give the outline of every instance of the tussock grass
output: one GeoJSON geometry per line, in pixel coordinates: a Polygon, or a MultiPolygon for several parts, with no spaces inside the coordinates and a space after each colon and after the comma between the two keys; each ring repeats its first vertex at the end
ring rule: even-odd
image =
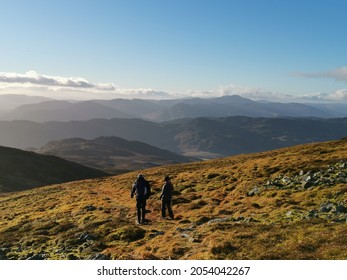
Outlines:
{"type": "Polygon", "coordinates": [[[309,144],[262,153],[242,155],[221,159],[153,168],[141,171],[151,183],[153,194],[147,202],[148,212],[146,216],[150,223],[144,225],[135,225],[136,217],[135,200],[130,199],[130,188],[138,172],[133,172],[116,176],[54,185],[0,196],[0,258],[21,259],[40,257],[47,259],[87,259],[100,254],[110,259],[347,259],[347,226],[343,218],[346,214],[337,214],[333,212],[314,214],[325,203],[347,206],[347,188],[345,183],[337,183],[305,189],[288,186],[283,187],[267,185],[268,181],[284,177],[293,178],[301,172],[315,172],[347,159],[347,139],[339,141],[309,144]],[[168,174],[171,176],[175,189],[173,208],[176,220],[161,220],[159,196],[163,182],[163,177],[168,174]]]}

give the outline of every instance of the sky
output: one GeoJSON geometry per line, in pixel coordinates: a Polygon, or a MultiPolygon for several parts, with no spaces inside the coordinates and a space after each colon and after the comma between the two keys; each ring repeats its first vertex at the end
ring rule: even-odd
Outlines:
{"type": "Polygon", "coordinates": [[[0,0],[0,94],[19,94],[42,95],[54,98],[87,99],[94,98],[107,99],[120,97],[125,98],[152,98],[207,97],[236,94],[255,99],[290,100],[327,100],[347,102],[347,48],[346,21],[347,1],[339,0],[144,0],[0,0]]]}

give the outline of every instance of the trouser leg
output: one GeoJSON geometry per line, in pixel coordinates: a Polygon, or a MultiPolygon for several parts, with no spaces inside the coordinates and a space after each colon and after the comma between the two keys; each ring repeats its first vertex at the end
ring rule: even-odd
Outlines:
{"type": "Polygon", "coordinates": [[[171,219],[174,219],[174,215],[171,207],[171,201],[167,201],[167,206],[169,215],[171,219]]]}
{"type": "Polygon", "coordinates": [[[142,206],[141,211],[142,211],[141,216],[142,222],[145,222],[145,212],[146,214],[145,209],[146,211],[145,207],[146,205],[145,202],[142,206]]]}
{"type": "Polygon", "coordinates": [[[136,203],[137,213],[137,222],[140,223],[145,221],[145,213],[146,201],[143,199],[137,199],[137,205],[136,203]]]}
{"type": "Polygon", "coordinates": [[[141,223],[141,208],[137,208],[137,222],[140,223],[141,223]]]}
{"type": "Polygon", "coordinates": [[[161,209],[162,213],[162,217],[165,218],[166,216],[166,201],[164,200],[162,200],[162,205],[161,209]]]}

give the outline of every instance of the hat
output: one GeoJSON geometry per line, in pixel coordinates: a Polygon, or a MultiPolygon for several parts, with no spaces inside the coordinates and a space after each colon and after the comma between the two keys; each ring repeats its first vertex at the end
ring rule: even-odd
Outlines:
{"type": "Polygon", "coordinates": [[[144,178],[144,176],[142,174],[138,174],[138,178],[144,178]]]}
{"type": "Polygon", "coordinates": [[[171,180],[169,176],[165,176],[164,181],[167,181],[171,180]]]}

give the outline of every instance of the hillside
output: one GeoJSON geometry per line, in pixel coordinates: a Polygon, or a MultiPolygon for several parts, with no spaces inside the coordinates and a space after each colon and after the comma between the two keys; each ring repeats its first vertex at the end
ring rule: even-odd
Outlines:
{"type": "Polygon", "coordinates": [[[36,151],[43,154],[50,154],[75,162],[114,174],[124,173],[124,171],[130,171],[158,166],[179,163],[190,162],[195,159],[182,156],[169,151],[157,148],[139,141],[130,141],[117,137],[99,137],[93,140],[89,140],[78,138],[66,139],[58,141],[53,141],[48,143],[36,151]]]}
{"type": "Polygon", "coordinates": [[[106,176],[107,174],[101,171],[64,160],[54,156],[41,155],[34,153],[0,146],[0,192],[6,192],[19,191],[36,187],[52,184],[97,177],[106,176]]]}
{"type": "Polygon", "coordinates": [[[346,225],[347,201],[347,138],[338,141],[308,144],[261,153],[234,156],[229,158],[147,169],[142,172],[152,184],[153,194],[148,201],[148,224],[137,226],[135,222],[135,201],[130,198],[130,187],[137,175],[137,171],[106,178],[59,184],[0,197],[0,258],[5,259],[347,259],[347,229],[346,225]],[[175,220],[160,220],[160,202],[158,198],[165,174],[170,174],[175,185],[174,206],[175,220]]]}
{"type": "Polygon", "coordinates": [[[26,121],[0,121],[0,145],[24,149],[29,147],[38,148],[51,141],[72,138],[94,139],[101,136],[114,136],[123,138],[127,140],[136,140],[163,149],[183,155],[204,158],[223,157],[243,153],[261,152],[263,151],[307,143],[334,140],[347,136],[347,118],[333,119],[293,118],[253,118],[240,116],[240,117],[183,119],[169,122],[158,123],[137,119],[96,119],[88,121],[54,122],[39,123],[26,121]]]}

